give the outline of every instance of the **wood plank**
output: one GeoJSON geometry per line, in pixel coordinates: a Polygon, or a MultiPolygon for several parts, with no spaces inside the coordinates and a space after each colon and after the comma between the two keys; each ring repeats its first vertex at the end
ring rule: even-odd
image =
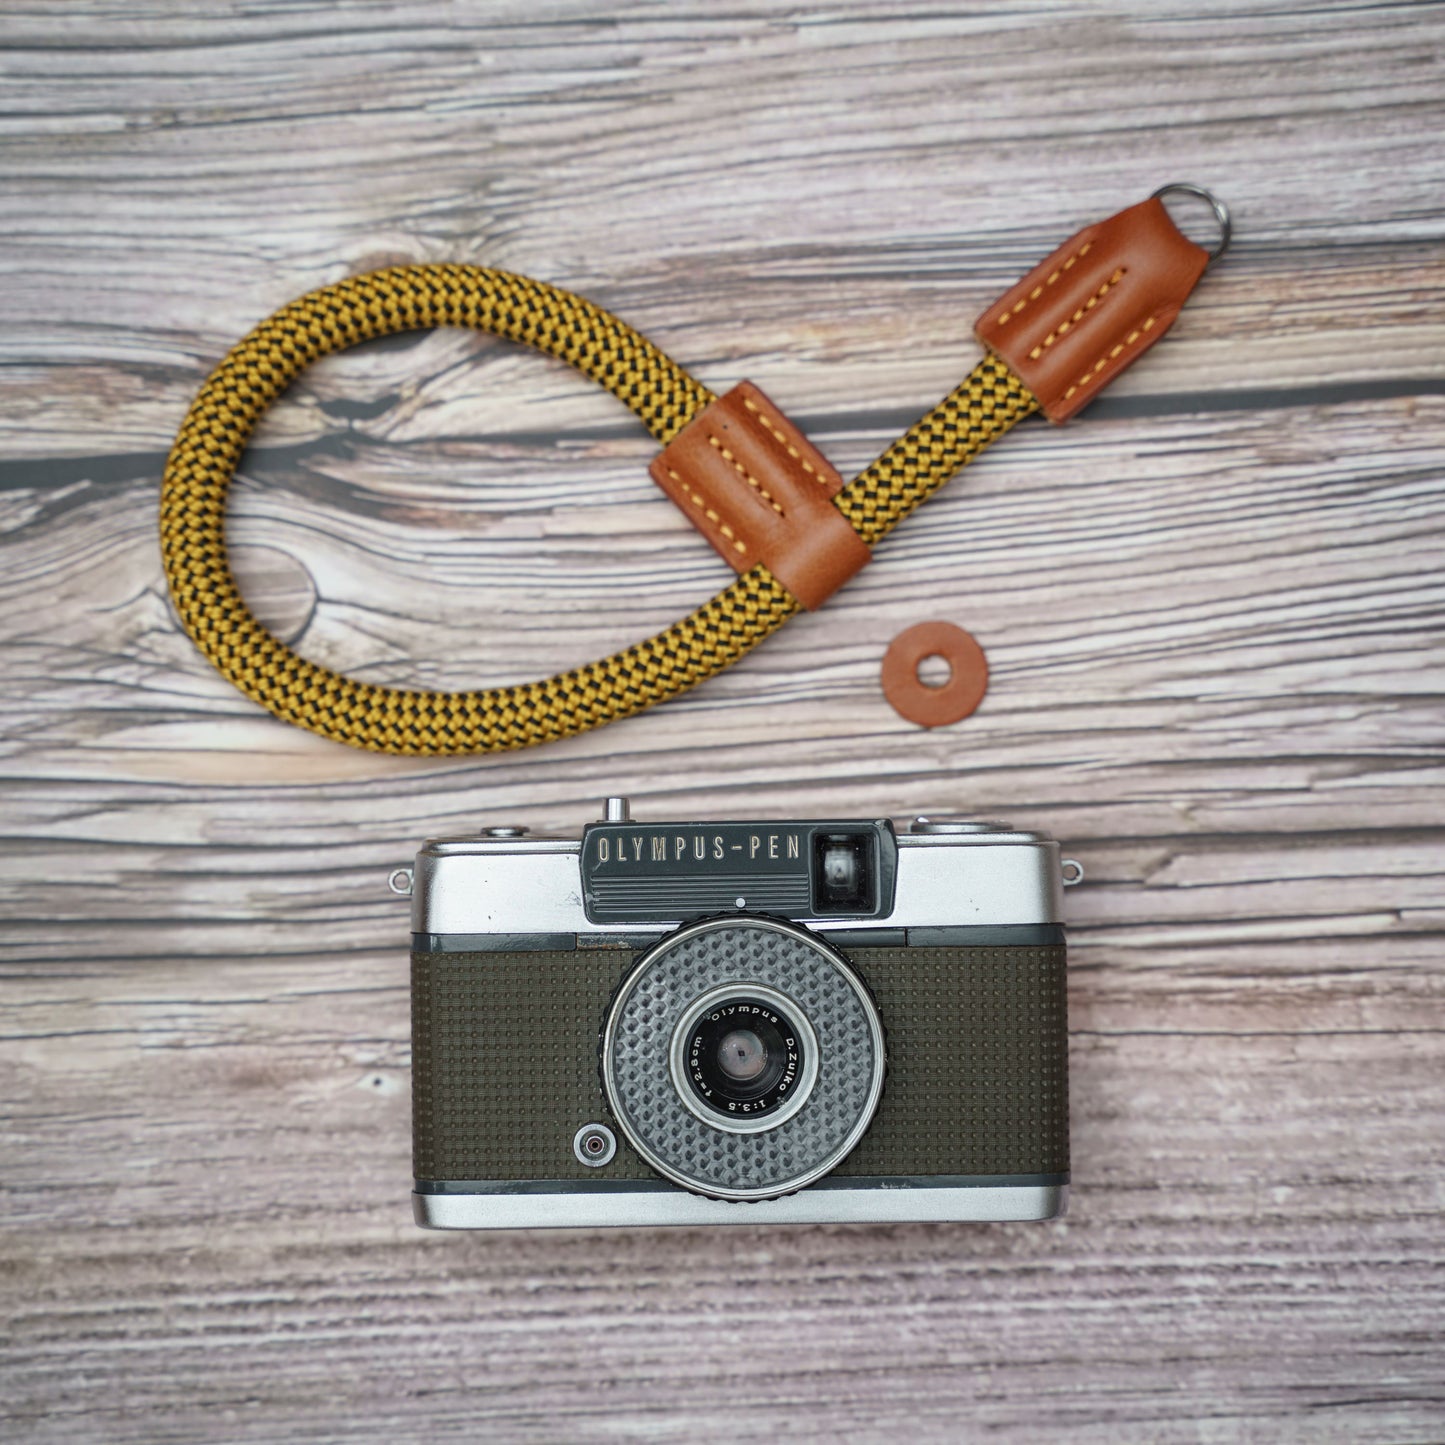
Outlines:
{"type": "MultiPolygon", "coordinates": [[[[0,309],[0,1431],[20,1440],[719,1439],[762,1427],[798,1440],[1436,1441],[1445,1427],[1445,971],[1440,964],[1445,473],[1445,5],[1098,7],[1020,0],[973,14],[914,4],[806,11],[749,0],[700,16],[626,5],[601,20],[578,4],[151,6],[33,0],[4,19],[0,309]],[[863,577],[719,679],[645,716],[535,752],[443,761],[355,753],[270,719],[211,670],[174,623],[156,551],[156,484],[173,433],[206,372],[247,328],[299,292],[372,266],[443,258],[524,270],[609,305],[717,388],[750,376],[847,472],[860,468],[973,365],[972,317],[1070,230],[1176,177],[1211,184],[1236,208],[1236,241],[1163,346],[1075,425],[1024,425],[891,537],[863,577]],[[961,811],[1052,831],[1087,868],[1069,898],[1074,1200],[1062,1223],[434,1236],[409,1223],[407,913],[384,879],[425,838],[503,820],[571,830],[620,788],[643,818],[961,811]],[[992,692],[966,724],[923,734],[892,714],[877,687],[882,649],[903,626],[936,615],[966,625],[989,651],[992,692]]],[[[626,409],[558,365],[478,335],[399,336],[317,364],[262,421],[237,483],[228,528],[247,599],[307,656],[375,682],[444,688],[529,679],[628,644],[707,598],[728,575],[645,478],[653,447],[626,409]]]]}

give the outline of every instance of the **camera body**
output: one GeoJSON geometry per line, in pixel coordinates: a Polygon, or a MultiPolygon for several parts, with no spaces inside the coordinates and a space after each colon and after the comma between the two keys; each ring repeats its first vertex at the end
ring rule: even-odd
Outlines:
{"type": "Polygon", "coordinates": [[[995,823],[919,818],[903,831],[884,819],[648,824],[632,820],[625,799],[609,799],[604,818],[575,836],[534,836],[521,827],[492,827],[473,837],[428,841],[411,870],[415,1220],[428,1228],[486,1228],[724,1223],[1043,1219],[1064,1212],[1068,1181],[1067,1028],[1061,867],[1056,842],[995,823]]]}

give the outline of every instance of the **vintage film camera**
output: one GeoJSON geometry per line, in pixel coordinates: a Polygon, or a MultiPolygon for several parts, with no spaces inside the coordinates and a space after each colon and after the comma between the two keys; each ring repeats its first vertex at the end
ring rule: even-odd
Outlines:
{"type": "Polygon", "coordinates": [[[476,836],[429,841],[392,885],[412,894],[412,999],[415,1219],[425,1227],[475,1228],[726,1223],[1044,1219],[1063,1212],[1068,1188],[1067,1026],[1061,865],[1056,842],[997,823],[919,817],[903,832],[886,820],[641,823],[619,797],[579,836],[533,836],[523,827],[490,826],[476,836]]]}

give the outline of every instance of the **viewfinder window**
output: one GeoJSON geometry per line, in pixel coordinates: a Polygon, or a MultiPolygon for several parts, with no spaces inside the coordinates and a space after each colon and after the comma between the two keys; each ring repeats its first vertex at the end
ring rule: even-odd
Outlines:
{"type": "Polygon", "coordinates": [[[877,909],[877,882],[874,858],[875,840],[872,832],[858,833],[820,832],[814,835],[812,866],[813,913],[816,917],[844,914],[874,914],[877,909]]]}

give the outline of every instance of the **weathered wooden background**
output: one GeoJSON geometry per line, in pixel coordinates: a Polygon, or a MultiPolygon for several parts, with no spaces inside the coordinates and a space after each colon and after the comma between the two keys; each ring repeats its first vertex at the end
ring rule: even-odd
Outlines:
{"type": "MultiPolygon", "coordinates": [[[[1223,3],[786,6],[627,4],[598,19],[578,4],[29,3],[4,7],[0,395],[4,984],[0,997],[0,1435],[20,1440],[924,1440],[1439,1441],[1445,1432],[1445,981],[1441,960],[1445,598],[1445,5],[1223,3]],[[1236,208],[1238,238],[1167,341],[1074,426],[1028,424],[894,535],[858,583],[720,680],[644,718],[533,753],[437,763],[353,753],[272,720],[213,674],[171,619],[155,542],[158,474],[190,396],[228,345],[273,308],[310,287],[392,260],[460,259],[524,270],[607,304],[720,389],[750,376],[847,469],[864,463],[973,364],[972,317],[1070,231],[1178,178],[1211,185],[1236,208]],[[425,836],[498,820],[576,826],[618,789],[647,817],[956,809],[1048,829],[1088,867],[1072,907],[1074,1208],[1059,1225],[430,1236],[410,1224],[406,912],[383,882],[425,836]],[[994,689],[971,721],[927,735],[898,720],[879,693],[881,651],[901,627],[934,616],[966,625],[990,652],[994,689]]],[[[645,478],[652,447],[628,412],[560,366],[480,336],[409,336],[318,365],[264,423],[236,494],[232,535],[249,596],[308,655],[369,679],[447,686],[542,675],[641,637],[715,591],[722,568],[645,478]]]]}

